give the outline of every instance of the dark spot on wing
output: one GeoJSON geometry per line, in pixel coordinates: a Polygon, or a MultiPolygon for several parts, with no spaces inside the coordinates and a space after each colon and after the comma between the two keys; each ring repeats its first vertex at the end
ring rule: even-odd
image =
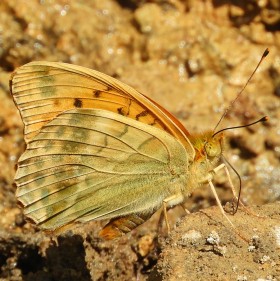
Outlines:
{"type": "Polygon", "coordinates": [[[75,98],[74,103],[73,105],[77,108],[82,108],[83,105],[81,100],[77,98],[75,98]]]}
{"type": "Polygon", "coordinates": [[[60,104],[60,100],[59,99],[55,99],[54,98],[53,103],[55,106],[59,106],[60,104]]]}
{"type": "Polygon", "coordinates": [[[118,114],[125,116],[123,115],[125,115],[124,108],[122,107],[118,108],[117,107],[118,114]]]}
{"type": "Polygon", "coordinates": [[[136,115],[136,120],[138,120],[142,117],[144,117],[148,115],[148,111],[145,110],[140,113],[136,115]]]}
{"type": "Polygon", "coordinates": [[[98,90],[94,91],[93,95],[95,98],[99,98],[101,94],[102,93],[98,90]]]}

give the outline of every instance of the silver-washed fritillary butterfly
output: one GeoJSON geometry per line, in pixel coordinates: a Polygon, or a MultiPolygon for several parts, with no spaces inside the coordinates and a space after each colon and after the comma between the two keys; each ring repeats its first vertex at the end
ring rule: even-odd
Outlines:
{"type": "Polygon", "coordinates": [[[223,134],[213,135],[213,131],[191,136],[178,120],[158,104],[129,86],[105,74],[82,67],[63,63],[45,62],[32,62],[18,68],[11,78],[11,92],[22,117],[25,127],[26,150],[20,158],[15,179],[17,190],[16,196],[23,206],[25,215],[32,220],[43,229],[54,231],[77,222],[84,222],[100,219],[111,219],[99,234],[104,238],[111,239],[128,232],[144,222],[158,209],[163,205],[165,212],[167,207],[183,203],[193,190],[197,188],[203,183],[210,183],[223,149],[223,134]]]}

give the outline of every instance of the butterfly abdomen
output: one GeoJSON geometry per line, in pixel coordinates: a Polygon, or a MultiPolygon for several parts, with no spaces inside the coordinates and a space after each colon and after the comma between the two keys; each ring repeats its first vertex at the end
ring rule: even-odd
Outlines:
{"type": "Polygon", "coordinates": [[[107,223],[99,233],[100,237],[104,239],[109,240],[119,237],[129,232],[144,222],[151,217],[151,216],[150,212],[149,214],[133,214],[123,217],[111,219],[109,223],[107,223]]]}

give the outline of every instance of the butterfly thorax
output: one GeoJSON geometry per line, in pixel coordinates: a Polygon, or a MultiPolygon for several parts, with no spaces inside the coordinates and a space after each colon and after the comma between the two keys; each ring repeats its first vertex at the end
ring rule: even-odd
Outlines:
{"type": "Polygon", "coordinates": [[[209,174],[217,165],[220,160],[222,154],[224,143],[224,135],[220,134],[213,136],[213,131],[209,131],[199,134],[195,134],[189,137],[190,141],[192,144],[195,151],[194,159],[189,168],[190,175],[189,180],[189,185],[190,191],[194,190],[202,184],[206,182],[209,174]]]}

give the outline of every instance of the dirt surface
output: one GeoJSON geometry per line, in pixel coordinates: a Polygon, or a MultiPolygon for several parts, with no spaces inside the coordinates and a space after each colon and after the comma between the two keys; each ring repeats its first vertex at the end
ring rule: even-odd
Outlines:
{"type": "Polygon", "coordinates": [[[279,253],[280,207],[279,203],[269,204],[257,208],[253,208],[252,211],[262,214],[262,218],[254,216],[245,212],[239,211],[232,219],[236,229],[235,231],[227,225],[220,212],[215,208],[211,208],[182,219],[173,233],[166,239],[156,273],[159,275],[162,273],[163,280],[275,280],[279,280],[280,270],[279,253]]]}
{"type": "MultiPolygon", "coordinates": [[[[280,5],[278,0],[255,1],[175,0],[133,1],[119,0],[89,1],[85,0],[75,1],[58,0],[32,1],[0,0],[0,97],[1,101],[0,122],[0,280],[176,280],[261,280],[280,280],[280,216],[279,212],[280,186],[280,21],[280,5]],[[17,67],[32,60],[64,61],[96,69],[119,79],[155,100],[179,118],[191,133],[214,128],[223,112],[244,85],[267,46],[271,51],[246,89],[219,128],[249,123],[267,114],[270,118],[269,122],[244,129],[235,130],[227,133],[227,148],[224,154],[242,177],[242,198],[246,205],[260,205],[251,209],[265,218],[258,217],[242,210],[230,217],[237,230],[229,226],[217,207],[206,208],[215,205],[215,200],[208,187],[196,191],[187,202],[186,208],[193,213],[176,222],[184,213],[181,208],[169,211],[174,229],[168,237],[164,228],[158,230],[158,214],[128,235],[114,241],[106,242],[100,239],[97,234],[103,222],[93,222],[66,233],[56,239],[49,237],[24,220],[21,209],[17,206],[13,181],[17,159],[24,150],[22,122],[10,96],[8,87],[10,74],[17,67]],[[238,236],[237,231],[247,238],[247,242],[238,236]]],[[[222,172],[216,176],[215,186],[223,204],[233,199],[225,176],[222,172]]],[[[232,173],[234,183],[238,186],[236,176],[232,173]]]]}

